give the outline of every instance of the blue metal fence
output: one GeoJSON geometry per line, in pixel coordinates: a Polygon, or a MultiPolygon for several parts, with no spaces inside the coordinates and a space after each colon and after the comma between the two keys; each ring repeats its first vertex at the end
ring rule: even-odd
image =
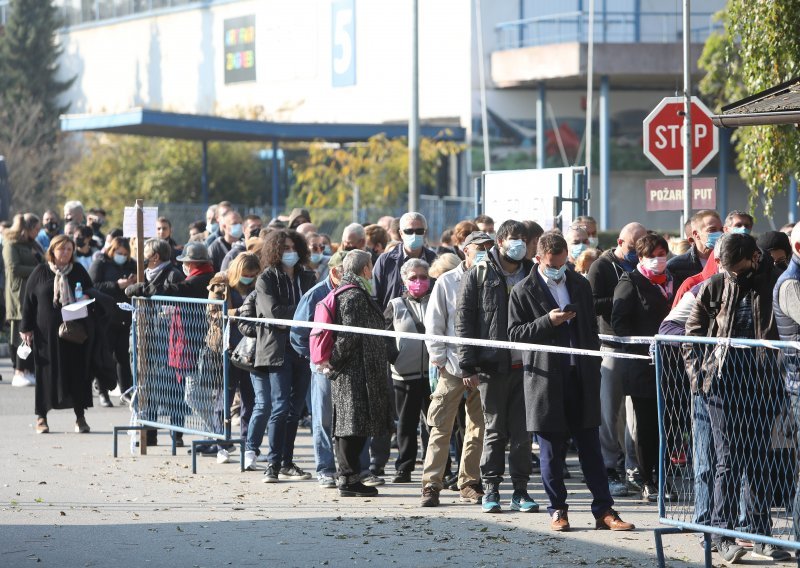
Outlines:
{"type": "Polygon", "coordinates": [[[800,551],[800,504],[797,488],[798,460],[798,436],[800,432],[800,401],[787,388],[786,378],[798,364],[798,345],[788,342],[667,336],[656,336],[655,355],[660,423],[659,522],[673,528],[656,530],[656,547],[660,566],[665,565],[661,535],[675,532],[692,531],[705,533],[706,565],[711,566],[711,542],[727,538],[740,558],[746,553],[733,539],[753,542],[757,554],[763,544],[779,548],[774,554],[788,556],[787,549],[800,551]]]}
{"type": "Polygon", "coordinates": [[[193,472],[196,472],[196,457],[199,447],[220,442],[243,444],[241,440],[231,440],[231,395],[229,384],[229,356],[224,339],[228,316],[225,302],[216,300],[155,296],[150,298],[134,298],[134,320],[132,328],[135,427],[115,427],[114,444],[116,454],[118,431],[147,428],[166,429],[172,433],[173,443],[172,451],[175,455],[175,433],[199,436],[200,440],[192,440],[193,472]]]}

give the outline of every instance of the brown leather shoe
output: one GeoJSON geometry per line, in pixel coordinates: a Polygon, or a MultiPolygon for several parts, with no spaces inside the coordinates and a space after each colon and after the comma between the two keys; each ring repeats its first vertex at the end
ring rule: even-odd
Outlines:
{"type": "Polygon", "coordinates": [[[571,527],[568,519],[568,515],[566,510],[556,510],[553,514],[551,520],[550,528],[554,531],[562,532],[569,531],[571,527]]]}
{"type": "Polygon", "coordinates": [[[635,529],[635,527],[632,523],[624,522],[619,515],[614,509],[608,509],[601,517],[596,519],[596,529],[619,531],[629,531],[635,529]]]}
{"type": "Polygon", "coordinates": [[[464,503],[481,504],[484,492],[480,484],[475,484],[471,485],[468,485],[460,489],[460,501],[464,503]]]}
{"type": "Polygon", "coordinates": [[[36,427],[36,433],[39,434],[49,433],[49,427],[47,421],[45,417],[38,417],[36,427]]]}
{"type": "Polygon", "coordinates": [[[440,490],[431,486],[427,486],[423,488],[422,492],[421,507],[434,507],[438,506],[440,502],[439,499],[440,490]]]}

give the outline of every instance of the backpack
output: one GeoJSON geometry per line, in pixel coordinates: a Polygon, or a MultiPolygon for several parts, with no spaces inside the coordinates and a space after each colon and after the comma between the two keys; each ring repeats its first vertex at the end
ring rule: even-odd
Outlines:
{"type": "MultiPolygon", "coordinates": [[[[333,347],[336,337],[336,332],[328,329],[313,328],[309,337],[309,344],[311,360],[313,364],[318,365],[328,361],[332,354],[333,347]]],[[[337,298],[340,293],[353,288],[358,288],[353,284],[345,284],[331,291],[316,305],[314,315],[314,322],[318,323],[331,324],[335,323],[337,298]]]]}

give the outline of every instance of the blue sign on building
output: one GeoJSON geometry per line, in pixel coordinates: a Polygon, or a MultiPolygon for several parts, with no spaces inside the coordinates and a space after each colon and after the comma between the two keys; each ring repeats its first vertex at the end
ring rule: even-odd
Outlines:
{"type": "Polygon", "coordinates": [[[356,84],[356,46],[355,23],[355,0],[334,0],[332,4],[332,87],[339,87],[352,86],[356,84]]]}

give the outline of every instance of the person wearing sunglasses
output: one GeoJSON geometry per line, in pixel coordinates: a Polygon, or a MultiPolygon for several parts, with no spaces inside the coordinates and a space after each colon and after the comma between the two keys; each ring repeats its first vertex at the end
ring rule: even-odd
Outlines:
{"type": "Polygon", "coordinates": [[[425,246],[427,231],[427,221],[421,213],[415,212],[409,212],[402,216],[399,223],[402,246],[397,246],[388,252],[381,255],[375,263],[373,273],[376,300],[384,311],[391,300],[401,296],[405,289],[400,273],[401,266],[410,258],[417,258],[425,261],[430,265],[436,258],[436,253],[431,249],[425,246]]]}

